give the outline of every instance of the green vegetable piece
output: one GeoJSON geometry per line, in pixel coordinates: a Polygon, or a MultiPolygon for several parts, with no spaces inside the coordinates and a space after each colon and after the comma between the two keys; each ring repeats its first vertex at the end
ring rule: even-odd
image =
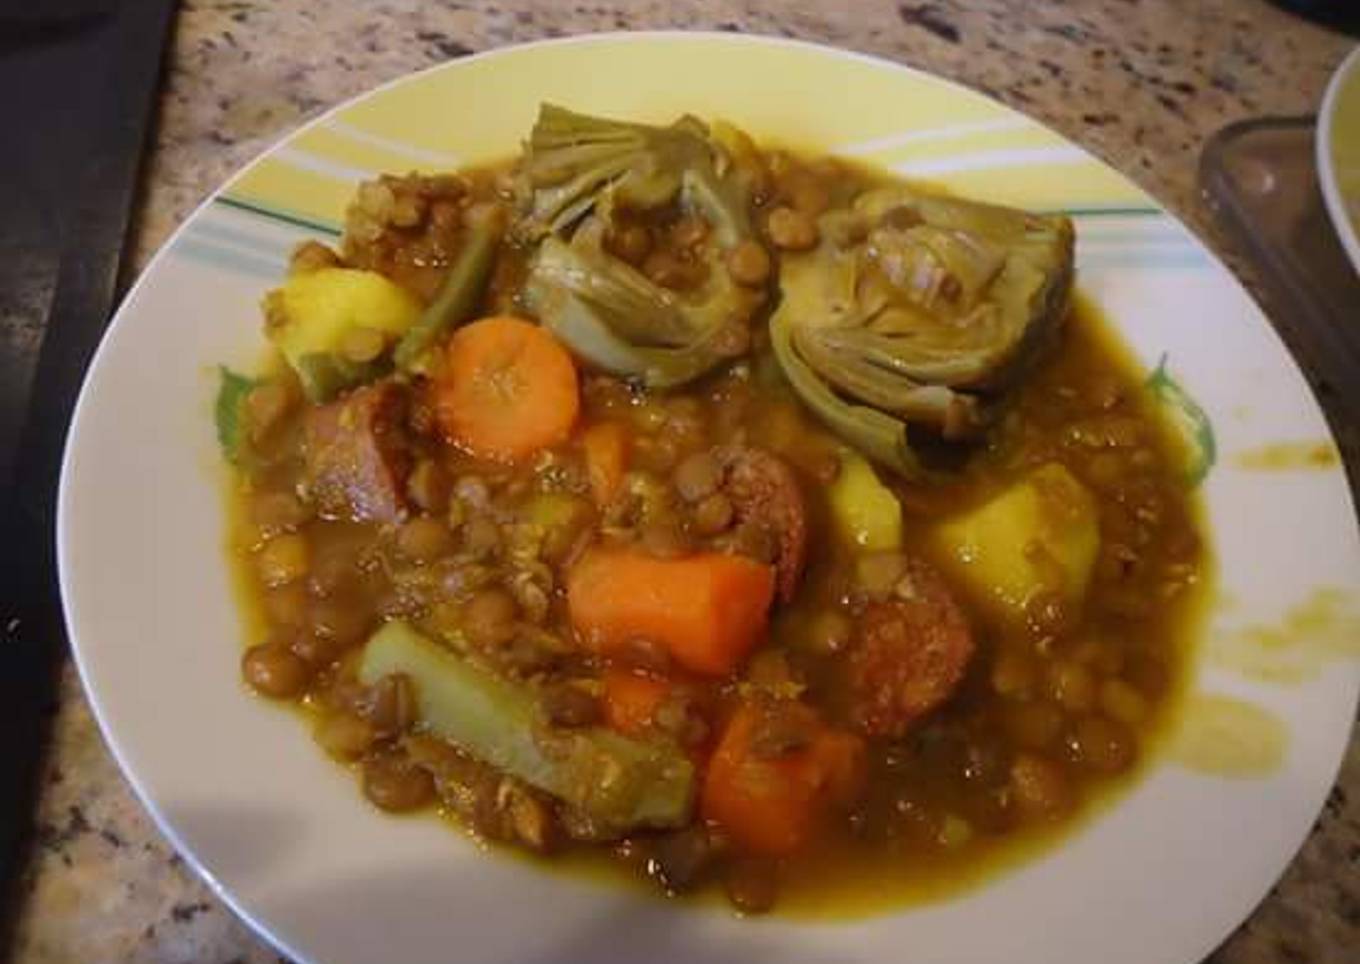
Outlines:
{"type": "Polygon", "coordinates": [[[470,228],[467,238],[444,280],[435,298],[397,344],[394,354],[395,365],[402,370],[412,370],[423,355],[445,334],[469,319],[477,309],[489,280],[499,238],[497,232],[489,226],[477,225],[470,228]]]}
{"type": "Polygon", "coordinates": [[[402,621],[384,625],[365,645],[358,677],[369,686],[389,674],[404,674],[414,683],[421,722],[434,732],[487,763],[567,802],[601,824],[621,830],[637,827],[680,827],[690,820],[696,774],[689,758],[673,743],[632,739],[602,727],[552,731],[540,719],[534,689],[528,684],[509,682],[482,669],[428,640],[402,621]]]}
{"type": "Polygon", "coordinates": [[[683,193],[686,203],[705,210],[723,245],[731,246],[749,233],[745,189],[735,178],[718,175],[718,166],[730,166],[722,146],[711,140],[706,126],[688,115],[666,128],[583,115],[552,104],[543,104],[527,145],[524,173],[531,199],[530,209],[518,230],[534,239],[568,229],[603,201],[635,209],[649,209],[667,205],[683,193]]]}
{"type": "Polygon", "coordinates": [[[220,382],[214,409],[216,430],[219,444],[227,460],[239,465],[245,455],[246,441],[244,432],[242,406],[247,395],[258,383],[254,380],[234,372],[223,366],[219,366],[220,382]]]}
{"type": "Polygon", "coordinates": [[[606,254],[592,236],[580,232],[571,244],[551,237],[543,241],[533,262],[525,291],[527,302],[543,323],[582,357],[599,368],[654,388],[669,388],[689,382],[744,350],[748,337],[745,326],[752,298],[723,274],[711,276],[708,287],[691,301],[655,284],[627,264],[606,254]]]}
{"type": "Polygon", "coordinates": [[[871,464],[855,452],[847,450],[840,452],[840,472],[828,491],[832,513],[842,534],[857,548],[871,552],[892,551],[902,548],[902,508],[895,494],[880,481],[871,464]]]}
{"type": "Polygon", "coordinates": [[[788,380],[804,403],[830,428],[846,442],[876,463],[910,477],[919,475],[923,471],[907,439],[905,423],[874,408],[846,401],[830,388],[799,356],[793,347],[791,325],[783,308],[772,317],[770,325],[771,344],[788,380]]]}
{"type": "Polygon", "coordinates": [[[983,426],[985,405],[1012,383],[1059,327],[1067,310],[1073,272],[1073,232],[1069,219],[926,194],[905,185],[872,190],[820,218],[820,247],[803,255],[785,255],[781,269],[781,304],[772,322],[773,343],[779,360],[799,396],[848,441],[880,464],[906,472],[917,471],[904,433],[908,424],[922,424],[948,439],[967,438],[983,426]]]}
{"type": "Polygon", "coordinates": [[[316,404],[322,404],[333,399],[346,389],[373,381],[382,375],[390,367],[382,360],[358,365],[338,354],[317,352],[298,356],[293,365],[308,400],[316,404]]]}
{"type": "Polygon", "coordinates": [[[1153,399],[1168,419],[1182,465],[1182,476],[1187,487],[1194,488],[1202,482],[1217,460],[1217,447],[1212,422],[1199,404],[1183,388],[1168,371],[1167,356],[1163,355],[1145,384],[1153,399]]]}
{"type": "Polygon", "coordinates": [[[727,272],[726,254],[750,234],[747,186],[727,152],[700,121],[686,117],[669,126],[657,127],[584,116],[545,104],[529,141],[521,185],[528,207],[515,230],[523,237],[541,244],[531,264],[525,288],[526,301],[542,322],[583,358],[602,369],[657,389],[681,385],[744,352],[749,344],[749,320],[765,293],[738,286],[727,272]],[[698,290],[682,294],[659,285],[607,251],[603,242],[619,210],[647,210],[673,204],[710,228],[695,254],[707,266],[706,281],[698,290]]]}

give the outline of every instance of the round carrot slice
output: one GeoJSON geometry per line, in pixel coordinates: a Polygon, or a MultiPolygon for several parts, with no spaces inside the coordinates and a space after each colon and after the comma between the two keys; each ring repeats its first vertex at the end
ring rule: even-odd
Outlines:
{"type": "Polygon", "coordinates": [[[570,354],[552,334],[531,322],[508,316],[490,316],[456,330],[447,348],[447,362],[435,387],[435,405],[438,422],[449,440],[476,456],[503,462],[514,462],[568,439],[579,412],[578,376],[570,354]]]}

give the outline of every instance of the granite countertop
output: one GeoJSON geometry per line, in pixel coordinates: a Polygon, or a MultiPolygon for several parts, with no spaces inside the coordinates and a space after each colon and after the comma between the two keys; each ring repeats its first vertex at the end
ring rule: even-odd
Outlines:
{"type": "MultiPolygon", "coordinates": [[[[1206,137],[1230,121],[1256,116],[1311,114],[1350,41],[1287,15],[1259,0],[975,0],[967,4],[853,0],[819,5],[793,0],[601,0],[572,4],[550,0],[506,0],[501,3],[368,0],[184,0],[170,57],[147,185],[136,227],[134,266],[140,268],[180,221],[228,174],[291,128],[335,103],[409,71],[477,50],[568,33],[635,28],[699,28],[787,35],[864,51],[931,70],[981,90],[1050,124],[1126,172],[1222,250],[1194,184],[1198,155],[1206,137]]],[[[69,667],[64,676],[38,818],[37,845],[27,874],[14,958],[22,962],[261,962],[282,960],[228,911],[158,833],[113,764],[69,667]]],[[[1360,947],[1360,741],[1352,740],[1340,781],[1302,851],[1264,903],[1210,959],[1218,964],[1342,961],[1360,947]]]]}

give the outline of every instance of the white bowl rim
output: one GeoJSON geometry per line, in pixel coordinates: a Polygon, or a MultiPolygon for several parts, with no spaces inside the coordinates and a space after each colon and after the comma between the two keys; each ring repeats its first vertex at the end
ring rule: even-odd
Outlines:
{"type": "Polygon", "coordinates": [[[1328,83],[1318,114],[1317,135],[1314,142],[1316,171],[1325,206],[1335,231],[1356,273],[1360,275],[1360,234],[1343,198],[1335,168],[1333,150],[1337,118],[1337,106],[1343,88],[1352,75],[1360,74],[1360,46],[1356,46],[1339,64],[1328,83]]]}

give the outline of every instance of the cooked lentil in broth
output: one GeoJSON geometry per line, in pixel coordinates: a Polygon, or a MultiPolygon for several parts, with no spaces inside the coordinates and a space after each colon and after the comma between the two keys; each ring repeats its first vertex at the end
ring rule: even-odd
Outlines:
{"type": "MultiPolygon", "coordinates": [[[[780,316],[807,294],[792,279],[847,251],[908,292],[913,325],[1003,293],[1017,256],[959,212],[899,201],[878,222],[855,221],[893,181],[834,160],[758,150],[741,133],[685,121],[663,131],[707,147],[700,172],[653,190],[642,168],[604,180],[554,168],[542,119],[525,158],[492,168],[436,177],[384,177],[358,189],[339,250],[308,242],[295,252],[287,285],[265,299],[266,329],[277,355],[258,378],[226,375],[216,414],[233,473],[230,551],[252,616],[242,676],[260,695],[305,705],[319,746],[357,771],[363,794],[383,811],[443,810],[480,838],[560,859],[589,853],[668,893],[723,892],[738,910],[864,908],[942,892],[1075,821],[1139,766],[1172,706],[1208,565],[1177,449],[1130,362],[1089,305],[1070,299],[1070,225],[1062,265],[1049,265],[1014,345],[981,376],[948,377],[893,344],[912,380],[864,385],[862,368],[834,368],[850,340],[824,354],[796,316],[790,343],[837,397],[892,415],[900,436],[890,457],[827,409],[778,349],[780,316]],[[549,258],[587,255],[643,293],[611,304],[609,287],[557,290],[549,258]],[[646,297],[661,322],[691,323],[721,299],[721,322],[699,338],[647,331],[646,297]],[[721,214],[686,186],[707,177],[739,212],[721,214]],[[961,237],[972,246],[955,274],[947,246],[961,237]],[[941,242],[919,231],[937,221],[958,232],[941,242]]],[[[1008,304],[963,320],[1010,317],[1008,304]]],[[[1042,225],[1020,215],[1026,242],[1042,225]]]]}

